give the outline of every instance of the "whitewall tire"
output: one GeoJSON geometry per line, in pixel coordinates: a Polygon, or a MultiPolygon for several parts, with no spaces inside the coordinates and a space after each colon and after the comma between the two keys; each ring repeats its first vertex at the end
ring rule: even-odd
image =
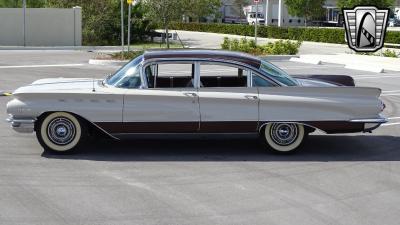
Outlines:
{"type": "Polygon", "coordinates": [[[84,135],[84,131],[85,127],[75,116],[69,113],[63,112],[54,112],[44,117],[39,123],[36,132],[37,137],[44,150],[53,152],[62,153],[68,153],[74,151],[82,142],[84,135]]]}
{"type": "Polygon", "coordinates": [[[303,125],[294,123],[287,123],[281,122],[283,123],[268,123],[263,131],[263,135],[266,142],[273,152],[282,153],[287,153],[294,152],[301,145],[305,138],[307,136],[303,125]]]}

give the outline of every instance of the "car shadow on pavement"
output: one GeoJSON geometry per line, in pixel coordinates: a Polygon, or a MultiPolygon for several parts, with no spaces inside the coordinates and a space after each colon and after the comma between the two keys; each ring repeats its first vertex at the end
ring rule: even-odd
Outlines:
{"type": "Polygon", "coordinates": [[[310,135],[304,145],[295,154],[285,155],[274,154],[267,151],[261,140],[256,137],[231,137],[227,136],[219,137],[198,137],[180,138],[170,137],[162,138],[146,137],[137,138],[129,140],[118,141],[103,139],[96,140],[92,142],[77,153],[69,155],[60,155],[48,153],[43,153],[42,157],[51,158],[78,160],[109,161],[321,161],[400,161],[400,138],[393,136],[376,136],[363,135],[355,136],[333,135],[310,135]]]}

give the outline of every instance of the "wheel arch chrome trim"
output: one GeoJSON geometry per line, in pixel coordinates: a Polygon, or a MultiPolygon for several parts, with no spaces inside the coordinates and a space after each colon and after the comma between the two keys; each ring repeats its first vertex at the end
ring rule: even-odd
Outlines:
{"type": "MultiPolygon", "coordinates": [[[[41,114],[34,120],[37,121],[37,119],[45,114],[49,113],[58,112],[62,112],[69,113],[82,119],[86,121],[92,125],[100,131],[102,132],[113,139],[117,140],[121,140],[120,139],[114,136],[103,129],[90,120],[85,117],[80,115],[73,112],[67,111],[46,111],[46,112],[39,113],[41,114]]],[[[36,123],[35,124],[36,126],[36,123]]]]}
{"type": "Polygon", "coordinates": [[[271,123],[286,123],[297,124],[305,126],[313,129],[318,130],[324,133],[325,134],[327,134],[327,132],[321,129],[316,127],[303,122],[289,121],[291,122],[283,121],[270,121],[268,122],[263,122],[260,126],[259,124],[258,131],[260,134],[261,132],[261,130],[266,126],[271,123]]]}

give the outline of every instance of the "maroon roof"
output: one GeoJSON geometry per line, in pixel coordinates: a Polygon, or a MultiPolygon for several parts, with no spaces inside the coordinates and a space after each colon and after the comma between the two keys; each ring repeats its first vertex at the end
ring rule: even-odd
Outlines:
{"type": "Polygon", "coordinates": [[[260,68],[261,60],[251,55],[243,53],[230,51],[214,50],[158,50],[156,51],[146,51],[144,54],[144,60],[153,59],[179,58],[198,59],[217,59],[234,61],[246,64],[256,68],[260,68]]]}

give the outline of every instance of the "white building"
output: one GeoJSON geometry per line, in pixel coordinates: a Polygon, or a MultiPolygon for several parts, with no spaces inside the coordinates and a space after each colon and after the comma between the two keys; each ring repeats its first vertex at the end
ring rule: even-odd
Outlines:
{"type": "MultiPolygon", "coordinates": [[[[260,0],[259,7],[258,11],[264,15],[265,21],[265,25],[288,26],[304,26],[304,18],[300,18],[289,15],[286,4],[285,5],[285,0],[260,0]]],[[[337,6],[337,0],[326,0],[323,7],[327,10],[326,11],[325,15],[319,20],[313,22],[319,25],[330,26],[341,26],[340,10],[337,6]]],[[[224,22],[247,22],[240,18],[241,13],[239,9],[234,0],[222,0],[223,4],[221,11],[223,18],[224,22]]],[[[252,12],[256,12],[255,5],[253,4],[244,8],[245,13],[252,12]]],[[[400,15],[400,0],[396,0],[393,7],[394,11],[398,10],[400,15]]]]}
{"type": "MultiPolygon", "coordinates": [[[[304,19],[295,17],[288,14],[287,8],[283,0],[264,0],[259,2],[258,8],[258,12],[263,14],[265,21],[265,25],[290,26],[304,26],[304,19]]],[[[224,22],[233,23],[246,23],[245,16],[248,13],[252,12],[256,12],[256,5],[250,5],[243,8],[244,13],[240,12],[239,6],[235,5],[235,0],[223,0],[223,6],[221,10],[222,16],[224,22]]]]}

